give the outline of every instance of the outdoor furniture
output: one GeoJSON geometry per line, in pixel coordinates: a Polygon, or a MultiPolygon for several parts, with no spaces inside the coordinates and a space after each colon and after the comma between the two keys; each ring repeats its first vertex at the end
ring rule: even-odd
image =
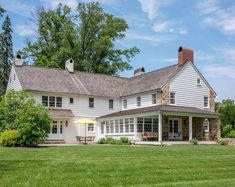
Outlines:
{"type": "Polygon", "coordinates": [[[143,132],[142,135],[143,141],[156,140],[158,139],[158,133],[156,132],[143,132]]]}
{"type": "Polygon", "coordinates": [[[83,136],[76,136],[77,142],[80,143],[85,144],[90,143],[94,143],[95,137],[96,136],[85,136],[87,137],[83,136]]]}

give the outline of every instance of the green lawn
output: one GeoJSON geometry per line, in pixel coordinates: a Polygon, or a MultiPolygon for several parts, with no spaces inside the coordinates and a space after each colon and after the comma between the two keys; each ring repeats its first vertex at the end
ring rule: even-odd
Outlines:
{"type": "Polygon", "coordinates": [[[87,146],[65,147],[35,148],[0,148],[0,186],[92,186],[181,186],[235,186],[235,147],[214,145],[202,145],[198,146],[186,145],[183,146],[159,147],[109,146],[87,146]]]}

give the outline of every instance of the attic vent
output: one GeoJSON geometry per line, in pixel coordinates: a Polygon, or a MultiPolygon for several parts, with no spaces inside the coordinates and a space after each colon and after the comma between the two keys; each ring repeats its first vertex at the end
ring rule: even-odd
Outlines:
{"type": "Polygon", "coordinates": [[[134,76],[137,76],[145,73],[145,71],[144,67],[140,67],[142,68],[135,69],[134,72],[134,76]]]}

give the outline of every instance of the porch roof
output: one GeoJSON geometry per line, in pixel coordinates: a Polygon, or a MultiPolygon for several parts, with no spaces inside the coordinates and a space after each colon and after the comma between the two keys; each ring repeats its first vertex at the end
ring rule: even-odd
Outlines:
{"type": "Polygon", "coordinates": [[[74,117],[74,116],[71,110],[67,109],[53,109],[49,111],[49,115],[56,118],[70,118],[74,117]]]}
{"type": "Polygon", "coordinates": [[[101,116],[97,119],[116,117],[121,116],[125,116],[132,115],[149,113],[156,112],[163,112],[163,114],[166,113],[178,113],[179,115],[185,113],[183,114],[200,115],[205,116],[205,115],[213,117],[218,117],[219,115],[218,113],[206,110],[204,110],[193,107],[174,106],[170,105],[157,105],[153,106],[134,109],[126,110],[121,111],[117,112],[102,116],[101,116]]]}

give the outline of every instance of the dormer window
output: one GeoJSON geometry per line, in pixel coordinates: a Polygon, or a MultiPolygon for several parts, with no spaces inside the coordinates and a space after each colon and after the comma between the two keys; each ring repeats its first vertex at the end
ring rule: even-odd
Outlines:
{"type": "Polygon", "coordinates": [[[197,85],[200,86],[201,86],[201,79],[199,78],[197,78],[197,85]]]}

